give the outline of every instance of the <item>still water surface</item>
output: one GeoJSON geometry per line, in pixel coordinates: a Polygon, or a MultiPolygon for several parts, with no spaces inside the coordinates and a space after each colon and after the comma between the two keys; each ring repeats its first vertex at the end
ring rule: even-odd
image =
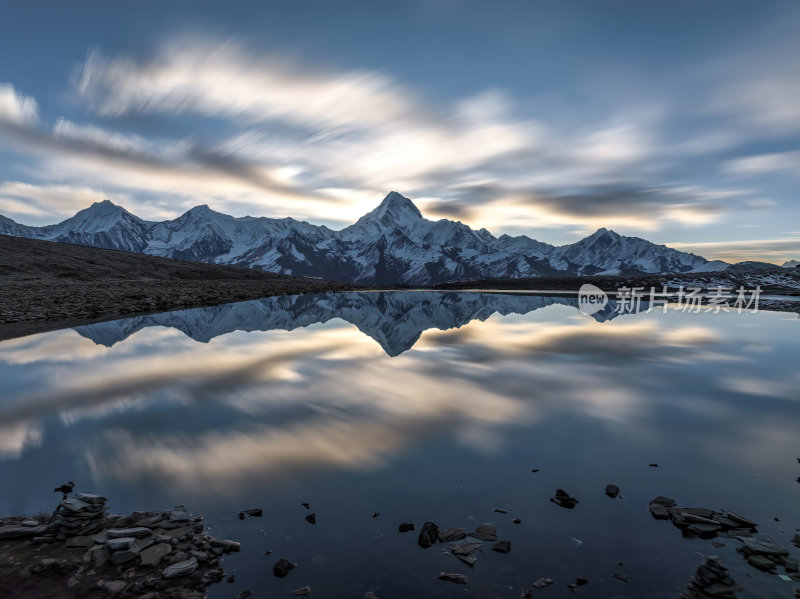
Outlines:
{"type": "Polygon", "coordinates": [[[0,515],[53,510],[53,485],[73,479],[80,491],[104,493],[116,513],[184,505],[204,516],[214,535],[241,540],[244,549],[224,562],[237,581],[212,587],[211,597],[232,597],[247,586],[259,597],[281,597],[308,583],[315,597],[361,597],[370,589],[383,599],[415,597],[518,597],[522,587],[543,576],[557,583],[537,594],[571,598],[567,584],[579,576],[591,580],[579,593],[593,597],[675,597],[707,554],[719,554],[750,597],[792,597],[794,584],[753,569],[736,553],[737,540],[715,549],[708,540],[683,538],[670,523],[652,519],[646,505],[657,495],[673,496],[680,505],[730,509],[745,515],[799,557],[790,540],[800,521],[800,384],[800,323],[793,313],[614,314],[614,304],[592,318],[579,313],[574,300],[547,296],[420,292],[378,292],[281,297],[89,325],[0,343],[0,515]],[[485,548],[473,570],[440,551],[441,545],[425,550],[416,546],[416,533],[399,534],[397,524],[427,520],[446,528],[495,523],[513,550],[502,555],[485,548]],[[581,499],[575,510],[563,509],[548,501],[558,487],[581,499]],[[270,567],[281,556],[300,564],[285,580],[273,578],[270,567]],[[439,571],[466,573],[471,579],[467,587],[434,580],[439,571]],[[240,509],[263,507],[264,518],[237,519],[240,509]],[[611,500],[602,491],[609,482],[621,487],[623,499],[611,500]],[[310,502],[318,524],[307,524],[301,502],[310,502]],[[628,585],[609,576],[614,569],[632,577],[628,585]]]}

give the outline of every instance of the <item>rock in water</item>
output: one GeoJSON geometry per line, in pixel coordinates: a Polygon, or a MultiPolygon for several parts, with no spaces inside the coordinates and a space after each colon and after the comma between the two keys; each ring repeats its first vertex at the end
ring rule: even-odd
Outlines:
{"type": "Polygon", "coordinates": [[[430,548],[438,539],[438,527],[434,522],[426,521],[423,525],[418,537],[418,543],[421,548],[430,548]]]}
{"type": "Polygon", "coordinates": [[[736,599],[736,592],[740,591],[741,587],[735,584],[728,571],[717,557],[708,557],[705,562],[698,567],[694,577],[689,582],[685,591],[680,595],[678,599],[704,599],[708,598],[727,599],[736,599]]]}
{"type": "Polygon", "coordinates": [[[293,595],[298,596],[305,596],[310,594],[311,592],[311,587],[307,585],[305,586],[300,588],[293,591],[293,595]]]}
{"type": "Polygon", "coordinates": [[[441,542],[453,542],[462,539],[466,536],[466,531],[462,528],[452,528],[437,532],[438,538],[441,542]]]}
{"type": "Polygon", "coordinates": [[[468,577],[462,574],[441,572],[437,577],[437,579],[450,582],[457,584],[468,584],[468,577]]]}
{"type": "Polygon", "coordinates": [[[536,588],[545,588],[553,585],[554,581],[549,578],[540,578],[534,582],[532,586],[536,588]]]}
{"type": "Polygon", "coordinates": [[[567,492],[561,489],[557,489],[554,496],[550,498],[550,501],[555,503],[560,506],[567,509],[573,509],[577,503],[579,503],[578,499],[570,496],[567,492]]]}
{"type": "Polygon", "coordinates": [[[497,530],[495,526],[489,523],[485,523],[477,526],[475,530],[468,535],[477,539],[489,541],[495,541],[498,539],[497,530]]]}
{"type": "Polygon", "coordinates": [[[163,577],[168,579],[190,575],[198,568],[198,562],[196,558],[192,557],[190,559],[173,564],[164,569],[162,573],[163,577]]]}
{"type": "Polygon", "coordinates": [[[287,576],[289,572],[295,568],[297,564],[295,564],[284,558],[280,558],[273,567],[273,572],[274,576],[281,578],[287,576]]]}
{"type": "Polygon", "coordinates": [[[398,531],[402,533],[403,533],[416,530],[415,529],[415,525],[412,523],[401,523],[398,527],[398,531]]]}
{"type": "Polygon", "coordinates": [[[499,541],[492,546],[491,550],[501,553],[506,553],[510,552],[511,545],[509,541],[503,541],[499,541]]]}
{"type": "Polygon", "coordinates": [[[305,517],[305,520],[312,524],[315,524],[316,522],[316,515],[315,513],[311,513],[305,517]]]}
{"type": "Polygon", "coordinates": [[[620,491],[618,486],[613,484],[610,484],[605,487],[605,494],[611,498],[615,498],[619,495],[619,491],[620,491]]]}
{"type": "Polygon", "coordinates": [[[669,509],[676,506],[676,502],[672,499],[660,496],[652,499],[649,505],[649,510],[655,519],[667,520],[670,516],[669,509]]]}

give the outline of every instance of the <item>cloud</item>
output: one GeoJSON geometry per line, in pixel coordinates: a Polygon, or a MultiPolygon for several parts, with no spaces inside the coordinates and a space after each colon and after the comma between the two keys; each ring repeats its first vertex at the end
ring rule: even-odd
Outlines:
{"type": "Polygon", "coordinates": [[[800,238],[779,238],[764,240],[724,241],[689,243],[668,243],[669,247],[697,253],[711,260],[717,259],[729,262],[736,262],[750,260],[764,261],[779,264],[791,259],[798,259],[800,255],[800,238]]]}
{"type": "Polygon", "coordinates": [[[38,119],[38,106],[35,100],[28,96],[24,96],[17,93],[12,85],[0,83],[0,123],[5,122],[18,124],[33,123],[38,119]]]}
{"type": "Polygon", "coordinates": [[[785,171],[790,172],[796,175],[800,172],[800,150],[763,154],[748,156],[731,160],[723,164],[723,171],[736,175],[747,176],[760,175],[785,171]]]}
{"type": "MultiPolygon", "coordinates": [[[[14,218],[21,217],[28,222],[37,222],[41,224],[52,224],[54,215],[71,216],[76,212],[95,202],[101,201],[109,197],[105,192],[84,186],[56,185],[36,185],[24,182],[12,181],[0,183],[0,212],[9,215],[14,218]]],[[[127,202],[130,197],[116,193],[113,197],[114,201],[127,202]]]]}

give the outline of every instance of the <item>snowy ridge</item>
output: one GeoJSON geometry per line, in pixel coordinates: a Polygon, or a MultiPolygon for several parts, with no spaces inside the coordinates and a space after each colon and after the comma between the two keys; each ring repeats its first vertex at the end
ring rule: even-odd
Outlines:
{"type": "MultiPolygon", "coordinates": [[[[524,314],[550,305],[565,305],[578,309],[577,298],[447,292],[358,292],[279,296],[231,304],[141,316],[75,327],[78,333],[98,344],[110,347],[146,327],[159,326],[176,328],[198,342],[208,342],[215,337],[234,331],[292,330],[338,318],[355,325],[361,332],[375,340],[389,356],[396,356],[410,349],[427,329],[447,330],[460,327],[475,319],[484,321],[492,315],[524,314]]],[[[597,321],[606,321],[618,316],[613,299],[602,311],[592,316],[597,321]]]]}
{"type": "Polygon", "coordinates": [[[59,224],[28,228],[0,215],[0,233],[90,246],[125,250],[171,258],[254,267],[274,272],[375,285],[398,284],[412,285],[494,278],[524,278],[541,276],[702,272],[727,268],[726,263],[708,260],[639,238],[622,236],[604,228],[576,243],[557,247],[523,236],[493,235],[485,229],[475,230],[461,222],[443,219],[436,221],[426,220],[412,201],[396,192],[390,192],[376,208],[358,219],[356,223],[338,231],[289,218],[245,217],[237,218],[213,211],[207,206],[197,206],[172,221],[146,222],[108,200],[96,203],[59,224]]]}

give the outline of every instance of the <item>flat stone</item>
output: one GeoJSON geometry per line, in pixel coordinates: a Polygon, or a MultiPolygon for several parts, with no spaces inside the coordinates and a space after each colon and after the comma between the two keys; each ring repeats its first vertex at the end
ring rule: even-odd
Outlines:
{"type": "Polygon", "coordinates": [[[40,523],[38,520],[34,520],[30,519],[32,520],[25,520],[20,523],[21,526],[31,527],[35,527],[40,525],[40,523]]]}
{"type": "Polygon", "coordinates": [[[674,499],[669,498],[661,496],[657,496],[657,497],[650,501],[650,505],[654,505],[654,504],[663,506],[667,508],[671,508],[676,506],[677,504],[674,499]]]}
{"type": "Polygon", "coordinates": [[[133,560],[137,558],[139,554],[136,552],[129,549],[123,549],[125,550],[116,551],[111,554],[111,559],[112,563],[119,565],[133,560]]]}
{"type": "Polygon", "coordinates": [[[106,531],[101,531],[101,532],[90,535],[95,543],[103,545],[109,539],[108,535],[106,531]]]}
{"type": "Polygon", "coordinates": [[[462,555],[458,554],[454,556],[467,565],[472,568],[477,561],[477,557],[473,555],[462,555]]]}
{"type": "Polygon", "coordinates": [[[652,516],[656,519],[667,520],[671,517],[668,510],[665,506],[657,504],[650,504],[648,508],[652,516]]]}
{"type": "Polygon", "coordinates": [[[489,541],[496,541],[498,537],[497,530],[495,526],[489,523],[485,523],[477,526],[475,530],[468,535],[477,539],[489,541]]]}
{"type": "Polygon", "coordinates": [[[189,575],[196,571],[199,565],[196,558],[192,557],[191,558],[171,565],[164,569],[162,572],[164,578],[168,579],[185,576],[189,575]]]}
{"type": "Polygon", "coordinates": [[[742,539],[743,546],[739,548],[740,551],[748,553],[755,553],[763,555],[770,555],[779,556],[788,555],[789,551],[779,545],[772,539],[768,537],[761,536],[742,539]]]}
{"type": "Polygon", "coordinates": [[[451,542],[456,541],[462,539],[466,537],[466,531],[462,528],[449,528],[451,529],[440,530],[436,533],[438,537],[441,542],[451,542]]]}
{"type": "Polygon", "coordinates": [[[305,586],[300,588],[293,591],[293,595],[296,596],[305,596],[310,594],[311,592],[311,587],[309,586],[305,586]]]}
{"type": "Polygon", "coordinates": [[[88,548],[94,546],[94,540],[89,536],[77,536],[68,538],[65,542],[65,547],[70,548],[88,548]]]}
{"type": "Polygon", "coordinates": [[[462,543],[454,546],[451,550],[453,554],[458,555],[468,555],[482,548],[482,543],[462,543]]]}
{"type": "Polygon", "coordinates": [[[212,547],[216,547],[222,549],[225,553],[236,552],[240,552],[241,544],[237,542],[229,540],[217,539],[211,539],[210,543],[212,547]]]}
{"type": "Polygon", "coordinates": [[[32,543],[40,544],[46,544],[58,542],[57,541],[56,537],[52,536],[36,536],[31,539],[32,543]]]}
{"type": "Polygon", "coordinates": [[[775,569],[777,564],[773,560],[766,556],[757,554],[746,555],[746,558],[749,563],[755,567],[761,570],[768,571],[775,569]]]}
{"type": "Polygon", "coordinates": [[[125,550],[131,548],[136,539],[132,537],[125,537],[121,538],[108,539],[105,544],[108,549],[112,551],[125,550]]]}
{"type": "Polygon", "coordinates": [[[437,577],[437,579],[457,584],[468,584],[468,577],[462,574],[454,573],[441,572],[437,577]]]}
{"type": "Polygon", "coordinates": [[[141,563],[142,566],[152,566],[156,565],[167,555],[172,552],[172,546],[168,543],[158,543],[145,549],[140,553],[141,563]]]}
{"type": "Polygon", "coordinates": [[[173,522],[183,522],[192,520],[192,516],[189,512],[183,505],[177,506],[170,511],[169,521],[173,522]]]}
{"type": "Polygon", "coordinates": [[[151,529],[144,527],[134,527],[136,528],[114,529],[110,529],[106,531],[107,535],[111,539],[128,537],[141,538],[152,536],[153,532],[151,529]]]}

